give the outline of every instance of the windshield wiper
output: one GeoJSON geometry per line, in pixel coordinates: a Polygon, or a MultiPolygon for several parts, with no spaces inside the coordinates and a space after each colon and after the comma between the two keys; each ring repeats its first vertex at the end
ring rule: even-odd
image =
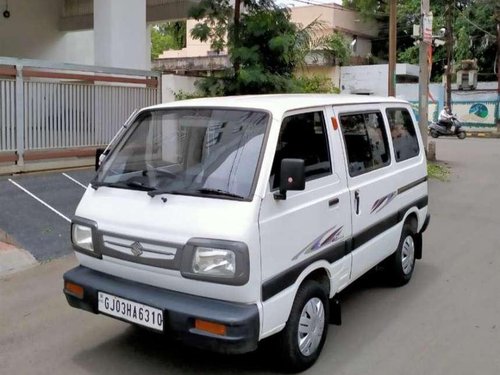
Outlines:
{"type": "Polygon", "coordinates": [[[223,196],[241,199],[246,199],[243,196],[220,189],[205,188],[201,188],[196,190],[198,192],[204,194],[218,195],[223,196]]]}
{"type": "Polygon", "coordinates": [[[158,195],[167,194],[181,194],[181,192],[176,190],[162,189],[153,189],[147,192],[149,193],[147,193],[150,197],[154,197],[158,195]]]}
{"type": "Polygon", "coordinates": [[[106,182],[92,181],[91,183],[91,187],[96,190],[101,186],[106,187],[113,187],[117,188],[137,190],[144,191],[150,191],[155,190],[155,188],[141,183],[136,181],[124,182],[106,182]]]}

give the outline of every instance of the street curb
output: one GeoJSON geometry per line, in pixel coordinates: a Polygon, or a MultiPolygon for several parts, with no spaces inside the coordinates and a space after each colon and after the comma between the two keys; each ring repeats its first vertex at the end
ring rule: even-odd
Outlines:
{"type": "Polygon", "coordinates": [[[16,240],[12,237],[6,232],[1,229],[0,230],[0,243],[3,242],[12,245],[16,247],[22,247],[15,241],[16,240]]]}
{"type": "Polygon", "coordinates": [[[7,276],[12,274],[35,266],[39,264],[39,263],[29,252],[25,250],[8,243],[0,241],[0,278],[7,276]]]}
{"type": "Polygon", "coordinates": [[[494,132],[466,132],[466,134],[468,137],[475,138],[500,138],[500,133],[498,132],[492,131],[494,132]]]}

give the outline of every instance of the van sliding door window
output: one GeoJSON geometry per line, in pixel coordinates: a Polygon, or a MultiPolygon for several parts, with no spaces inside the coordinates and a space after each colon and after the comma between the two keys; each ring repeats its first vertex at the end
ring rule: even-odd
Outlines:
{"type": "Polygon", "coordinates": [[[393,144],[396,161],[398,162],[406,160],[416,156],[419,154],[419,147],[415,127],[410,114],[406,109],[400,108],[391,108],[386,110],[387,117],[389,122],[393,144]]]}
{"type": "Polygon", "coordinates": [[[340,123],[346,146],[350,177],[357,176],[390,164],[390,157],[387,136],[384,125],[382,114],[378,112],[369,112],[345,114],[340,116],[340,123]]]}
{"type": "Polygon", "coordinates": [[[318,178],[331,174],[331,166],[327,138],[324,117],[322,111],[318,111],[289,116],[284,119],[281,126],[276,152],[273,163],[270,179],[270,184],[273,189],[278,187],[279,183],[281,160],[287,158],[303,159],[305,163],[306,181],[312,180],[318,178]]]}

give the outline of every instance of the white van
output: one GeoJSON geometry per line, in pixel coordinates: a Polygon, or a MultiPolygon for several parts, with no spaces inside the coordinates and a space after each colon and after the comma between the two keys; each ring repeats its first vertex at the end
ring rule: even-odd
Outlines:
{"type": "Polygon", "coordinates": [[[426,159],[423,145],[411,106],[405,101],[367,96],[319,95],[267,95],[198,99],[159,105],[139,111],[113,142],[78,207],[72,223],[71,237],[80,265],[64,274],[64,291],[71,306],[143,326],[199,347],[226,353],[241,353],[255,350],[260,341],[273,335],[279,344],[275,346],[288,370],[301,371],[312,365],[318,357],[325,341],[329,323],[340,323],[340,309],[337,294],[369,270],[382,263],[396,286],[410,281],[416,260],[422,256],[422,234],[429,221],[426,159]]]}

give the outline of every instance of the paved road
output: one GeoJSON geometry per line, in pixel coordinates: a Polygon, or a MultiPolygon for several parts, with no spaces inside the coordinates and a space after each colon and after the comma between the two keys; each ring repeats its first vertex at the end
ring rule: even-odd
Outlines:
{"type": "MultiPolygon", "coordinates": [[[[455,140],[438,140],[438,158],[447,162],[453,170],[450,182],[430,181],[431,225],[425,237],[424,259],[418,262],[412,282],[403,288],[388,288],[374,275],[367,276],[343,294],[343,326],[331,328],[326,345],[319,361],[307,374],[369,375],[450,375],[496,375],[500,373],[500,251],[499,247],[500,203],[498,195],[500,140],[469,139],[462,142],[455,140]]],[[[70,256],[0,280],[0,356],[1,372],[7,374],[159,374],[256,374],[273,373],[273,356],[263,350],[243,356],[222,356],[190,349],[170,342],[157,335],[143,332],[124,323],[69,308],[62,295],[61,274],[75,264],[74,257],[70,256]]]]}
{"type": "Polygon", "coordinates": [[[11,236],[19,246],[27,250],[39,261],[46,261],[72,252],[69,236],[69,224],[68,219],[72,218],[78,203],[85,190],[80,184],[87,185],[94,175],[94,171],[90,169],[81,169],[62,172],[56,172],[22,175],[12,177],[0,176],[0,228],[11,236]],[[40,200],[59,213],[58,214],[39,201],[40,200]],[[28,194],[25,190],[32,194],[28,194]]]}

